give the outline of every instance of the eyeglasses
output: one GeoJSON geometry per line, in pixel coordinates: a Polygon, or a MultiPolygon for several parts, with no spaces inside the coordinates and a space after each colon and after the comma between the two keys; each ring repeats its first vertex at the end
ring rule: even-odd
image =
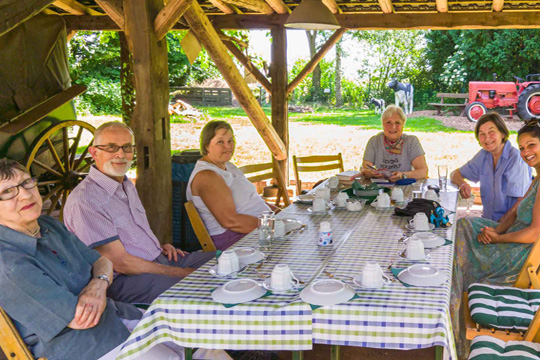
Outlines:
{"type": "Polygon", "coordinates": [[[19,187],[22,187],[27,190],[31,190],[37,186],[37,178],[28,178],[20,183],[20,184],[10,187],[9,187],[4,190],[0,192],[0,201],[4,201],[12,199],[16,197],[19,193],[19,187]]]}
{"type": "Polygon", "coordinates": [[[128,144],[121,146],[113,144],[108,144],[110,145],[94,145],[94,147],[109,153],[114,153],[118,152],[120,148],[122,149],[124,153],[133,153],[135,149],[135,145],[131,144],[128,144]]]}

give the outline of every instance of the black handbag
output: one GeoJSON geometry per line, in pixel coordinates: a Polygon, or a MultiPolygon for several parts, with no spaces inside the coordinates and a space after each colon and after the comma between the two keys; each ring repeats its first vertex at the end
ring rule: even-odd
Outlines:
{"type": "Polygon", "coordinates": [[[417,198],[409,202],[405,208],[398,208],[396,207],[394,211],[396,216],[409,216],[414,217],[415,213],[421,212],[425,213],[428,219],[431,219],[431,215],[436,215],[435,209],[441,206],[437,201],[430,200],[421,198],[417,198]]]}

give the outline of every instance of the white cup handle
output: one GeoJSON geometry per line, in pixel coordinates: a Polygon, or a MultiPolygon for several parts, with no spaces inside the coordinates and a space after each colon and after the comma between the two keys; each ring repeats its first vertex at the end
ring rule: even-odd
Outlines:
{"type": "Polygon", "coordinates": [[[291,276],[291,282],[292,282],[294,287],[297,287],[299,285],[299,281],[294,275],[292,271],[290,272],[291,276]]]}

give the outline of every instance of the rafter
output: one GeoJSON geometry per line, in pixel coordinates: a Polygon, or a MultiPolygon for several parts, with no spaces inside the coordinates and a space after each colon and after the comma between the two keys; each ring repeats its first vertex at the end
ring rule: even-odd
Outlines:
{"type": "Polygon", "coordinates": [[[378,0],[380,6],[383,13],[388,14],[394,13],[393,12],[393,5],[391,1],[392,0],[378,0]]]}
{"type": "Polygon", "coordinates": [[[240,51],[236,45],[229,41],[223,41],[224,44],[235,58],[246,68],[261,85],[267,92],[271,94],[272,90],[271,84],[268,80],[251,61],[245,54],[240,51]]]}
{"type": "Polygon", "coordinates": [[[497,12],[501,12],[503,10],[504,4],[504,0],[493,0],[493,11],[497,12]]]}
{"type": "Polygon", "coordinates": [[[181,18],[184,13],[192,4],[193,0],[170,0],[165,6],[158,14],[155,19],[154,24],[156,35],[159,41],[161,40],[178,20],[181,18]]]}
{"type": "Polygon", "coordinates": [[[322,0],[325,5],[329,8],[332,13],[337,14],[341,14],[342,12],[335,0],[322,0]]]}
{"type": "Polygon", "coordinates": [[[96,2],[105,12],[119,27],[119,28],[123,30],[125,24],[124,19],[124,15],[122,5],[122,0],[95,0],[96,2]]]}
{"type": "Polygon", "coordinates": [[[444,13],[448,12],[448,5],[447,0],[436,0],[436,6],[439,13],[444,13]]]}
{"type": "Polygon", "coordinates": [[[347,29],[342,28],[335,31],[334,33],[324,45],[320,49],[315,55],[305,66],[295,78],[291,82],[287,87],[287,95],[289,95],[307,75],[311,73],[317,65],[323,58],[328,51],[335,45],[347,30],[347,29]]]}
{"type": "Polygon", "coordinates": [[[274,10],[267,3],[262,0],[225,0],[226,3],[245,8],[264,14],[273,14],[274,10]]]}
{"type": "Polygon", "coordinates": [[[281,0],[265,0],[268,4],[276,13],[281,14],[289,14],[291,11],[289,7],[281,0]]]}
{"type": "Polygon", "coordinates": [[[236,13],[234,9],[233,9],[227,5],[221,0],[209,0],[212,4],[224,13],[227,14],[234,14],[236,13]]]}
{"type": "Polygon", "coordinates": [[[74,0],[58,0],[53,2],[53,5],[65,11],[75,15],[102,15],[102,14],[78,2],[74,0]]]}

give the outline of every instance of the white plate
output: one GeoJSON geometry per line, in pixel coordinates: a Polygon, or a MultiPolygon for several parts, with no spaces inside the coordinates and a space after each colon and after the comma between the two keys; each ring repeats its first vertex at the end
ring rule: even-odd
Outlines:
{"type": "MultiPolygon", "coordinates": [[[[432,248],[444,245],[445,241],[445,239],[431,232],[415,232],[411,237],[411,238],[415,238],[421,240],[424,245],[424,248],[432,248]]],[[[409,240],[407,239],[403,242],[405,243],[409,240]]]]}
{"type": "Polygon", "coordinates": [[[317,280],[302,290],[299,297],[305,302],[314,305],[322,306],[339,304],[348,301],[356,294],[353,288],[339,280],[331,279],[317,280]]]}
{"type": "Polygon", "coordinates": [[[297,200],[302,203],[308,204],[312,204],[313,200],[315,197],[314,195],[308,194],[297,195],[297,200]]]}
{"type": "Polygon", "coordinates": [[[353,279],[353,283],[359,287],[363,289],[369,290],[373,290],[380,289],[386,286],[390,281],[388,277],[384,276],[382,277],[383,281],[383,282],[382,286],[378,287],[369,287],[362,285],[361,280],[362,280],[362,276],[361,274],[356,276],[353,279]]]}
{"type": "Polygon", "coordinates": [[[233,249],[236,253],[238,257],[240,262],[244,265],[248,265],[259,261],[264,259],[265,258],[265,254],[251,247],[241,247],[233,249]]]}
{"type": "Polygon", "coordinates": [[[239,274],[245,271],[248,267],[247,265],[242,266],[239,270],[240,271],[233,272],[226,275],[222,275],[218,273],[218,266],[217,264],[209,268],[209,273],[218,278],[231,278],[235,277],[239,274]]]}
{"type": "Polygon", "coordinates": [[[435,229],[435,225],[431,223],[427,224],[429,225],[429,230],[416,230],[412,225],[408,223],[405,227],[409,230],[411,231],[418,232],[422,232],[431,231],[435,229]]]}
{"type": "Polygon", "coordinates": [[[271,291],[276,294],[286,294],[293,290],[296,290],[296,287],[291,282],[291,286],[290,288],[286,290],[282,290],[278,291],[273,289],[271,286],[271,278],[268,278],[264,280],[263,285],[264,288],[271,291]]]}
{"type": "Polygon", "coordinates": [[[446,280],[446,276],[436,268],[430,265],[421,264],[417,264],[409,267],[398,274],[399,280],[407,284],[415,286],[437,286],[443,284],[446,280]]]}
{"type": "Polygon", "coordinates": [[[212,299],[217,302],[227,304],[234,304],[248,302],[261,297],[266,294],[266,290],[256,281],[252,279],[239,279],[230,281],[216,289],[216,290],[212,292],[212,299]]]}
{"type": "Polygon", "coordinates": [[[378,207],[375,202],[372,202],[370,205],[374,208],[378,210],[393,210],[394,208],[394,206],[390,205],[392,206],[386,207],[378,207]]]}
{"type": "Polygon", "coordinates": [[[425,249],[425,257],[422,259],[414,259],[416,260],[408,259],[406,256],[406,248],[405,250],[398,252],[398,254],[400,257],[409,261],[424,261],[430,258],[431,251],[427,249],[425,249]]]}

